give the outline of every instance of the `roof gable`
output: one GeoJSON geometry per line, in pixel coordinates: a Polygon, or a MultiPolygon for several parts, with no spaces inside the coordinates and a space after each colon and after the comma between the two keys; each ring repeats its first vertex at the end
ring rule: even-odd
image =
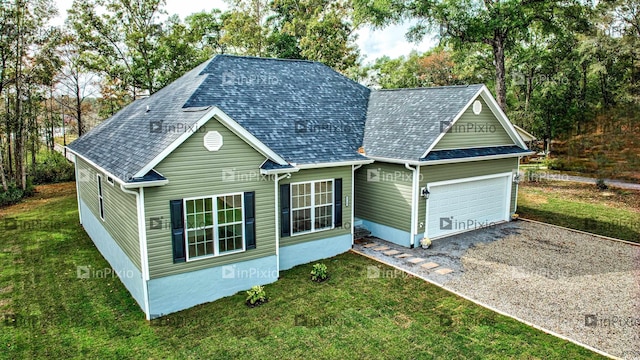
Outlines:
{"type": "Polygon", "coordinates": [[[514,143],[502,124],[495,115],[480,95],[473,100],[471,105],[465,110],[455,124],[442,123],[441,128],[447,132],[433,145],[433,150],[454,149],[494,146],[500,146],[513,145],[514,143]],[[475,110],[476,102],[480,105],[475,110]],[[481,110],[479,111],[476,115],[476,110],[481,110]]]}
{"type": "Polygon", "coordinates": [[[372,92],[370,97],[363,146],[368,156],[412,160],[419,160],[424,153],[441,135],[442,125],[454,121],[457,117],[479,93],[483,85],[467,85],[465,86],[453,86],[411,89],[381,90],[372,92]]]}

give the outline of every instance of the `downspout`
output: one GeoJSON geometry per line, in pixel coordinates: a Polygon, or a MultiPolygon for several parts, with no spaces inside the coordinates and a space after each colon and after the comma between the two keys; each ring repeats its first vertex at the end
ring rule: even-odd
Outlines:
{"type": "Polygon", "coordinates": [[[77,203],[78,207],[79,219],[80,224],[82,224],[82,214],[80,196],[81,196],[80,191],[79,184],[79,180],[78,173],[79,175],[77,157],[74,153],[74,171],[76,187],[77,197],[77,203]]]}
{"type": "MultiPolygon", "coordinates": [[[[518,198],[519,186],[519,182],[513,182],[513,177],[512,179],[512,186],[516,185],[515,186],[516,188],[515,195],[514,208],[513,213],[517,213],[518,198]]],[[[515,176],[518,176],[518,178],[520,174],[519,170],[521,157],[518,157],[517,170],[515,176]]],[[[519,179],[519,181],[522,181],[522,179],[519,179]]],[[[509,195],[512,196],[512,194],[509,195]]],[[[511,211],[510,214],[511,216],[511,211]]]]}
{"type": "Polygon", "coordinates": [[[351,232],[352,248],[354,244],[354,237],[355,209],[355,171],[362,167],[364,165],[361,164],[357,165],[352,165],[351,192],[352,190],[351,203],[351,232]]]}
{"type": "Polygon", "coordinates": [[[412,195],[411,216],[411,220],[410,243],[410,248],[414,248],[414,241],[416,229],[417,211],[417,205],[418,187],[417,189],[418,181],[418,174],[417,167],[413,168],[407,163],[405,163],[405,168],[412,171],[412,195]]]}
{"type": "Polygon", "coordinates": [[[138,224],[139,242],[141,261],[141,267],[143,286],[143,297],[146,319],[151,321],[150,314],[148,291],[149,271],[148,263],[146,231],[144,215],[144,188],[139,188],[139,192],[129,190],[124,188],[122,183],[119,188],[125,193],[133,195],[136,197],[138,224]]]}
{"type": "Polygon", "coordinates": [[[291,177],[291,173],[287,173],[279,177],[276,173],[275,176],[274,186],[275,202],[275,206],[274,204],[275,212],[275,226],[276,260],[276,269],[279,278],[280,260],[280,253],[279,251],[280,247],[279,242],[280,244],[280,230],[279,232],[280,219],[279,198],[279,187],[278,185],[280,180],[291,177]]]}

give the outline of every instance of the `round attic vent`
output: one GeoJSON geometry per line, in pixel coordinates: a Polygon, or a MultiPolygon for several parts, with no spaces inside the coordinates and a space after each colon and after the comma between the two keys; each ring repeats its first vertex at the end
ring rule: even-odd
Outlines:
{"type": "Polygon", "coordinates": [[[479,100],[475,100],[473,104],[473,111],[475,115],[479,115],[481,113],[482,109],[482,104],[479,100]]]}
{"type": "Polygon", "coordinates": [[[219,132],[215,131],[209,131],[204,137],[204,144],[205,148],[209,151],[217,151],[222,147],[223,143],[223,138],[221,134],[219,132]]]}

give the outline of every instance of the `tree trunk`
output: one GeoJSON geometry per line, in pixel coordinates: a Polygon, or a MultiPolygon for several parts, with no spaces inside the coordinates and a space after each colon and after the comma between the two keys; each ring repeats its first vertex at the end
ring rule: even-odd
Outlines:
{"type": "Polygon", "coordinates": [[[83,135],[84,131],[83,126],[84,128],[82,117],[82,113],[81,104],[82,102],[80,86],[78,81],[76,81],[76,109],[77,127],[78,137],[81,137],[83,135]]]}
{"type": "Polygon", "coordinates": [[[496,34],[491,44],[492,46],[495,64],[495,68],[496,82],[495,86],[497,101],[502,110],[506,113],[507,108],[506,101],[506,91],[505,68],[504,38],[501,34],[496,34]]]}

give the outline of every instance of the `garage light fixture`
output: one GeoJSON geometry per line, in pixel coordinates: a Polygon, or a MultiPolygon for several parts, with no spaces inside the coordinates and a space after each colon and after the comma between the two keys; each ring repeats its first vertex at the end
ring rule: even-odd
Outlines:
{"type": "Polygon", "coordinates": [[[427,187],[422,187],[421,190],[421,196],[425,198],[425,199],[429,199],[430,192],[428,191],[427,187]]]}

